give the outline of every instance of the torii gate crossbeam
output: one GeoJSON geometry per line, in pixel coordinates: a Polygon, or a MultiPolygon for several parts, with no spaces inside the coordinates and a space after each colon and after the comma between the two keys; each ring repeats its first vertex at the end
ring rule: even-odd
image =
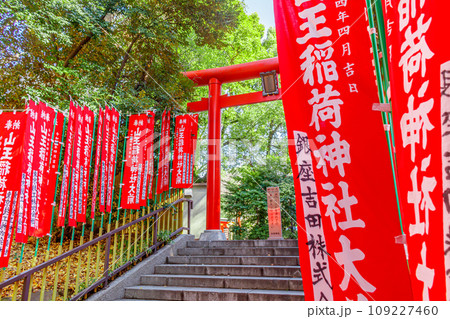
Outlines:
{"type": "Polygon", "coordinates": [[[278,75],[279,71],[278,57],[267,59],[243,64],[204,70],[187,72],[182,73],[187,77],[193,81],[198,86],[209,86],[209,97],[197,102],[188,103],[188,111],[193,112],[197,112],[208,111],[208,154],[207,177],[207,198],[206,221],[206,230],[209,232],[220,232],[220,205],[221,171],[221,109],[230,107],[274,101],[280,99],[280,95],[275,95],[263,96],[262,92],[256,92],[233,96],[221,95],[221,87],[223,83],[230,83],[259,78],[261,73],[275,70],[278,75]]]}

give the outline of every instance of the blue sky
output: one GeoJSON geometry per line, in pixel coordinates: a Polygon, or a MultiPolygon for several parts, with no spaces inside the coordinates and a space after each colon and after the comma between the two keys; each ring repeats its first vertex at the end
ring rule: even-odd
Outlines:
{"type": "Polygon", "coordinates": [[[273,4],[273,0],[244,0],[245,5],[247,6],[246,10],[248,14],[256,12],[260,18],[261,23],[265,25],[267,31],[269,26],[275,27],[274,16],[273,4]]]}

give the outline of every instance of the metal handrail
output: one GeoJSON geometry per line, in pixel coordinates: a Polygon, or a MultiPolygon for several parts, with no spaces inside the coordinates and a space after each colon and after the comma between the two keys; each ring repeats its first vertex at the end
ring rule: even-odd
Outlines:
{"type": "MultiPolygon", "coordinates": [[[[62,254],[13,277],[1,283],[0,284],[0,290],[23,279],[24,281],[22,297],[22,301],[27,301],[28,297],[31,280],[33,274],[83,250],[98,243],[98,242],[106,239],[107,243],[105,251],[104,272],[103,278],[97,281],[73,297],[71,300],[77,300],[103,283],[106,286],[110,277],[118,273],[133,263],[129,261],[113,272],[109,275],[109,253],[111,246],[111,237],[116,234],[132,226],[158,214],[174,205],[184,202],[188,202],[188,227],[181,227],[172,233],[171,233],[170,237],[174,237],[179,233],[186,229],[190,235],[190,213],[193,206],[193,202],[191,199],[181,198],[174,202],[168,207],[163,207],[126,224],[111,231],[62,254]]],[[[146,250],[133,258],[138,259],[145,255],[149,250],[153,251],[163,244],[163,242],[158,242],[157,239],[158,224],[156,221],[153,226],[154,245],[150,247],[146,250]]]]}

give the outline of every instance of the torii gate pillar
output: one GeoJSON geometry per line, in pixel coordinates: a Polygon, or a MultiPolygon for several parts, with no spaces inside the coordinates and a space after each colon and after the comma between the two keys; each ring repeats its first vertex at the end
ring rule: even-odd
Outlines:
{"type": "Polygon", "coordinates": [[[221,110],[219,102],[221,91],[221,82],[215,78],[209,79],[208,119],[208,153],[207,176],[207,201],[206,230],[216,230],[220,231],[220,202],[221,180],[221,110]]]}
{"type": "MultiPolygon", "coordinates": [[[[221,89],[222,83],[229,83],[259,78],[263,72],[275,71],[279,73],[278,57],[243,64],[205,70],[182,73],[199,86],[209,86],[209,97],[197,102],[188,103],[188,110],[191,112],[197,112],[208,111],[208,143],[207,190],[206,231],[200,236],[200,240],[215,240],[226,239],[224,234],[220,230],[220,206],[221,172],[221,109],[229,107],[246,105],[278,100],[280,99],[279,95],[263,95],[263,92],[255,92],[233,96],[221,95],[221,89]]],[[[278,92],[281,94],[281,87],[278,92]]]]}

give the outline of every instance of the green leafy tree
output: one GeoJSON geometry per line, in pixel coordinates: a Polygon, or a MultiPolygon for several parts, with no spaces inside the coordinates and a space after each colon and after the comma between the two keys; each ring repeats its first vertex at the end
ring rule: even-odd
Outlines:
{"type": "Polygon", "coordinates": [[[0,60],[4,67],[0,76],[0,102],[7,108],[20,108],[24,103],[22,98],[29,94],[65,110],[69,96],[91,106],[101,104],[107,101],[123,111],[136,111],[149,108],[177,108],[181,111],[183,103],[192,93],[192,85],[180,72],[184,70],[181,64],[180,48],[188,44],[188,35],[195,34],[195,44],[199,46],[208,44],[213,47],[223,46],[226,34],[235,27],[238,16],[242,10],[241,0],[99,0],[94,2],[85,0],[4,0],[0,5],[0,60]]]}
{"type": "Polygon", "coordinates": [[[222,198],[222,208],[227,218],[235,224],[230,230],[234,234],[236,239],[267,239],[269,235],[268,231],[267,200],[266,188],[276,186],[280,187],[280,198],[283,234],[284,238],[296,238],[295,223],[295,197],[293,180],[290,165],[284,161],[280,161],[279,157],[268,157],[266,165],[248,166],[244,166],[234,170],[232,178],[225,183],[227,192],[222,198]],[[238,223],[239,218],[241,223],[239,228],[238,223]]]}
{"type": "MultiPolygon", "coordinates": [[[[286,138],[287,134],[282,103],[281,100],[262,104],[230,108],[222,111],[222,167],[225,174],[229,173],[230,169],[245,165],[263,163],[268,155],[279,156],[288,161],[286,138]]],[[[239,16],[236,29],[225,36],[224,41],[225,45],[219,49],[207,45],[199,47],[195,43],[196,35],[190,34],[190,45],[183,47],[184,52],[181,54],[185,59],[183,63],[188,71],[220,67],[235,64],[250,62],[277,56],[275,29],[269,28],[264,38],[264,27],[260,22],[257,13],[248,15],[243,12],[239,16]]],[[[207,113],[200,113],[199,137],[198,152],[200,156],[197,156],[195,176],[197,181],[205,181],[207,165],[207,113]]],[[[222,94],[235,95],[262,90],[261,81],[257,79],[243,82],[223,84],[222,94]]],[[[195,90],[193,97],[195,101],[208,95],[208,90],[206,86],[195,90]]]]}

